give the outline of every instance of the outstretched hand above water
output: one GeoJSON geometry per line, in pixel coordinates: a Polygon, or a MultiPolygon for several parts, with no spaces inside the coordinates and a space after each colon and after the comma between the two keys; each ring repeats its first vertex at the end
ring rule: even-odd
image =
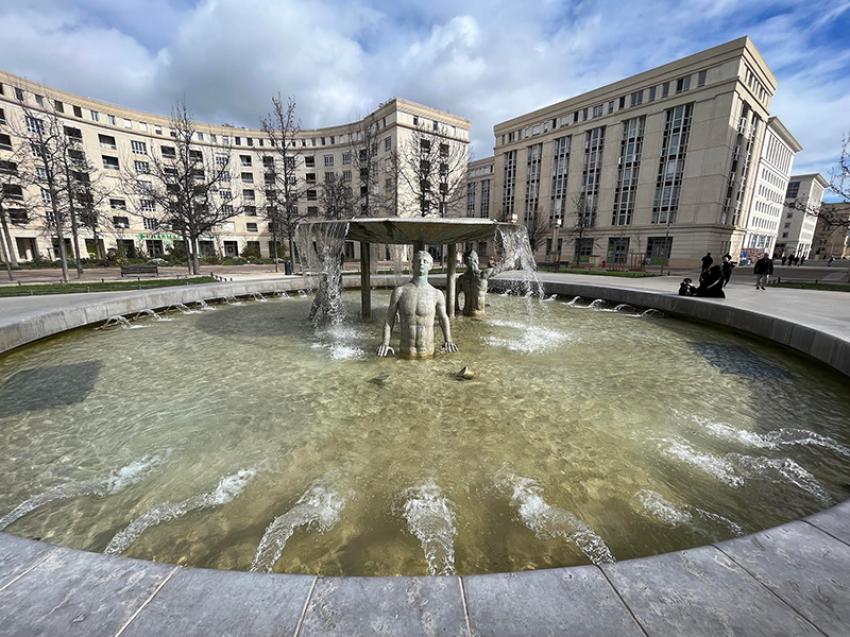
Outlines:
{"type": "Polygon", "coordinates": [[[390,354],[395,355],[394,349],[390,346],[385,344],[381,344],[377,349],[377,357],[388,357],[390,354]]]}

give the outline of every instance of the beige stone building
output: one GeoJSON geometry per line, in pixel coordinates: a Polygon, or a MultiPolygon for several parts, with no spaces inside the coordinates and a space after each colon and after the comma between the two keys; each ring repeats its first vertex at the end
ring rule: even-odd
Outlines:
{"type": "Polygon", "coordinates": [[[536,214],[544,215],[553,232],[547,247],[562,261],[593,260],[615,263],[644,260],[657,264],[667,259],[675,266],[693,266],[704,253],[740,255],[745,238],[776,80],[751,39],[744,37],[495,125],[495,150],[493,162],[490,215],[495,218],[525,220],[536,214]]]}
{"type": "Polygon", "coordinates": [[[740,257],[742,261],[752,261],[765,252],[773,256],[777,237],[783,222],[784,203],[795,155],[803,148],[777,117],[771,117],[768,121],[765,138],[759,160],[747,224],[747,229],[740,257]]]}
{"type": "Polygon", "coordinates": [[[816,259],[850,259],[850,203],[824,203],[821,207],[821,214],[817,221],[812,244],[813,249],[810,257],[816,259]],[[835,220],[832,224],[825,223],[824,218],[835,220]],[[840,226],[836,222],[843,222],[840,226]]]}
{"type": "Polygon", "coordinates": [[[808,259],[812,248],[817,220],[817,211],[819,210],[828,181],[820,174],[791,175],[785,197],[784,215],[777,239],[774,253],[779,256],[795,256],[808,259]]]}
{"type": "MultiPolygon", "coordinates": [[[[153,223],[158,211],[122,187],[122,174],[147,171],[152,157],[167,157],[175,151],[170,119],[72,94],[0,71],[0,183],[12,182],[16,163],[10,159],[22,144],[16,133],[28,125],[26,115],[39,120],[56,115],[72,143],[76,161],[86,161],[95,167],[100,182],[110,191],[102,206],[97,237],[87,227],[80,230],[80,255],[93,257],[113,249],[123,253],[159,256],[170,251],[181,237],[153,223]]],[[[399,177],[399,163],[404,153],[421,144],[426,136],[438,148],[433,157],[451,156],[464,164],[458,179],[465,179],[470,121],[456,115],[402,99],[390,99],[360,121],[300,132],[296,159],[297,178],[304,193],[298,204],[302,215],[321,217],[321,184],[333,175],[351,184],[355,213],[368,216],[434,214],[462,214],[463,192],[439,211],[442,183],[428,183],[439,195],[425,198],[399,177]],[[366,180],[357,161],[367,142],[371,148],[370,179],[366,180]],[[365,180],[370,184],[367,209],[365,180]]],[[[229,155],[230,189],[219,193],[235,202],[242,213],[222,223],[200,241],[200,253],[234,257],[247,252],[271,256],[272,239],[265,213],[269,190],[275,188],[275,175],[280,173],[280,158],[262,130],[196,122],[195,146],[207,166],[229,155]]],[[[48,208],[37,182],[8,203],[8,233],[3,242],[17,261],[58,258],[58,238],[44,222],[48,208]]],[[[346,247],[348,258],[356,258],[353,244],[346,247]]],[[[65,238],[71,255],[71,238],[65,238]]],[[[442,176],[431,181],[442,182],[442,176]]]]}

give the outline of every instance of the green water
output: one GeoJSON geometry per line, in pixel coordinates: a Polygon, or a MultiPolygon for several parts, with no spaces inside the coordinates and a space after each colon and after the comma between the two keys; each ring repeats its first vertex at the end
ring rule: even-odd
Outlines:
{"type": "MultiPolygon", "coordinates": [[[[351,322],[335,333],[317,332],[306,321],[309,298],[270,299],[193,314],[167,313],[168,321],[140,318],[137,329],[77,330],[0,357],[0,524],[7,532],[83,549],[212,568],[355,575],[495,572],[618,560],[693,546],[764,528],[817,511],[848,496],[850,477],[850,399],[846,379],[808,360],[767,344],[680,320],[535,302],[532,324],[522,300],[493,296],[486,321],[455,319],[452,330],[461,351],[425,362],[375,358],[381,324],[351,322]],[[465,364],[475,371],[475,380],[459,381],[453,376],[465,364]]],[[[376,294],[377,317],[382,315],[388,296],[376,294]]],[[[356,295],[345,297],[354,314],[356,295]]]]}

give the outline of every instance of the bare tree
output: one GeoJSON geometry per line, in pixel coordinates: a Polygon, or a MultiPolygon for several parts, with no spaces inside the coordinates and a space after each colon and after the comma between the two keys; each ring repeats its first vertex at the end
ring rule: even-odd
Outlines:
{"type": "Polygon", "coordinates": [[[62,279],[66,284],[69,280],[67,252],[65,243],[69,217],[69,207],[73,206],[72,185],[70,181],[68,152],[72,144],[67,138],[65,128],[62,122],[55,114],[36,112],[24,108],[24,122],[15,122],[13,126],[16,136],[32,153],[34,170],[40,189],[42,201],[37,208],[44,220],[46,230],[50,233],[54,233],[58,241],[58,250],[62,271],[62,279]]]}
{"type": "Polygon", "coordinates": [[[0,161],[0,231],[2,235],[0,242],[0,253],[6,266],[9,279],[14,280],[13,271],[18,265],[15,248],[10,226],[28,223],[30,213],[34,208],[33,203],[27,199],[27,189],[34,181],[30,151],[28,147],[20,144],[0,161]]]}
{"type": "MultiPolygon", "coordinates": [[[[850,203],[850,132],[842,140],[842,147],[837,167],[830,171],[830,176],[827,190],[837,196],[839,203],[850,203]]],[[[816,217],[827,227],[833,228],[844,227],[850,228],[850,218],[831,209],[822,209],[820,201],[810,202],[806,200],[797,199],[784,205],[790,208],[801,211],[808,215],[816,217]]]]}
{"type": "Polygon", "coordinates": [[[533,254],[544,244],[546,240],[552,236],[552,227],[549,221],[548,215],[541,210],[538,205],[529,211],[525,218],[524,223],[527,229],[529,241],[531,245],[533,254]]]}
{"type": "Polygon", "coordinates": [[[266,218],[269,222],[273,240],[273,256],[276,272],[278,268],[277,246],[280,239],[285,237],[288,242],[289,259],[294,259],[294,240],[296,227],[307,215],[299,210],[298,203],[306,190],[306,182],[298,177],[298,170],[304,162],[298,143],[301,130],[296,114],[296,102],[290,96],[285,103],[279,94],[272,99],[273,110],[261,119],[261,127],[279,157],[280,170],[274,170],[275,188],[267,188],[266,194],[268,203],[266,210],[266,218]]]}
{"type": "Polygon", "coordinates": [[[418,212],[421,217],[432,216],[449,217],[462,216],[466,192],[466,182],[468,155],[465,145],[451,142],[444,127],[438,126],[431,131],[421,126],[407,139],[400,150],[399,165],[400,178],[418,202],[418,212]]]}
{"type": "Polygon", "coordinates": [[[320,210],[325,218],[335,220],[349,219],[355,217],[355,202],[351,186],[344,180],[343,176],[336,173],[329,173],[325,181],[321,184],[319,198],[320,210]]]}
{"type": "Polygon", "coordinates": [[[196,125],[185,103],[179,102],[173,107],[170,125],[174,140],[174,152],[159,156],[149,152],[145,160],[131,170],[127,166],[121,175],[124,191],[139,199],[135,213],[154,220],[153,225],[180,233],[184,239],[193,274],[199,274],[199,239],[227,220],[241,213],[241,203],[235,203],[229,194],[232,165],[230,148],[217,147],[214,151],[193,148],[193,140],[197,137],[196,125]]]}
{"type": "MultiPolygon", "coordinates": [[[[580,252],[581,248],[584,244],[586,230],[593,227],[593,213],[588,206],[586,197],[584,192],[578,192],[571,197],[572,209],[565,214],[564,225],[560,233],[560,235],[566,239],[572,239],[574,243],[574,259],[577,264],[580,260],[580,252]]],[[[593,245],[596,246],[595,240],[593,245]]]]}
{"type": "Polygon", "coordinates": [[[357,216],[373,217],[382,215],[385,207],[379,189],[379,139],[380,123],[374,112],[359,120],[349,131],[349,138],[351,163],[354,174],[353,182],[359,184],[359,189],[354,195],[357,216]]]}

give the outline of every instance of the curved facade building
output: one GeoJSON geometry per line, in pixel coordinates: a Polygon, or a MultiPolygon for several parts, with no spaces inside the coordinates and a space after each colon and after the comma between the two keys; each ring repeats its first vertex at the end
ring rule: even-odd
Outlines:
{"type": "MultiPolygon", "coordinates": [[[[94,167],[98,184],[108,192],[97,210],[99,222],[96,232],[82,227],[79,233],[80,256],[98,257],[111,250],[150,257],[167,254],[181,238],[156,222],[158,210],[150,210],[151,203],[128,193],[121,180],[136,171],[142,174],[152,157],[168,157],[176,144],[169,117],[146,113],[64,92],[5,72],[0,72],[0,180],[9,196],[2,199],[7,221],[3,244],[13,252],[13,261],[58,258],[59,239],[49,225],[49,206],[37,181],[17,191],[15,184],[16,154],[25,142],[17,132],[27,129],[26,116],[58,117],[77,157],[94,167]]],[[[298,203],[300,214],[317,217],[322,216],[321,184],[333,176],[350,184],[355,214],[374,216],[413,215],[421,212],[419,198],[398,175],[398,158],[411,144],[411,139],[426,132],[465,156],[469,139],[469,121],[459,116],[402,99],[390,99],[360,121],[298,132],[297,175],[303,194],[298,203]],[[374,160],[369,179],[361,179],[357,156],[369,142],[374,160]]],[[[197,122],[194,144],[207,161],[214,161],[217,153],[230,152],[230,190],[221,194],[234,200],[241,213],[227,220],[200,239],[200,253],[231,257],[249,253],[270,257],[272,237],[265,211],[281,158],[263,130],[197,122]]],[[[73,254],[69,230],[63,231],[69,256],[73,254]]]]}

